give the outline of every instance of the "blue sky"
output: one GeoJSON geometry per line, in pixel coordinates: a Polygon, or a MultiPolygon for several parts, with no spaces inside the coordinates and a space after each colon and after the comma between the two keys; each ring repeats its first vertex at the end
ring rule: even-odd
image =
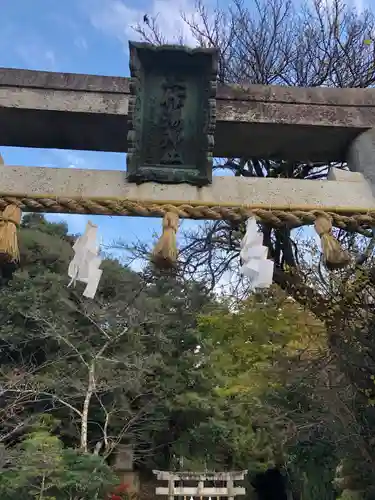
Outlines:
{"type": "MultiPolygon", "coordinates": [[[[159,14],[159,21],[164,33],[170,40],[184,29],[189,42],[188,32],[180,19],[180,12],[192,13],[192,7],[188,0],[69,0],[60,1],[48,0],[1,0],[2,28],[0,32],[0,67],[9,67],[51,71],[123,76],[129,76],[127,43],[129,39],[135,39],[137,36],[131,27],[143,17],[144,13],[159,14]]],[[[65,168],[84,168],[122,170],[125,168],[125,154],[80,151],[50,150],[2,147],[0,149],[6,164],[31,166],[35,165],[65,168]]],[[[125,217],[102,217],[98,216],[89,218],[99,226],[99,234],[106,245],[120,237],[129,241],[137,238],[149,240],[156,233],[161,233],[161,219],[145,219],[125,217]]],[[[87,216],[73,215],[50,215],[49,220],[67,220],[69,229],[72,233],[83,232],[87,220],[87,216]]],[[[183,221],[184,229],[189,225],[189,221],[183,221]]]]}

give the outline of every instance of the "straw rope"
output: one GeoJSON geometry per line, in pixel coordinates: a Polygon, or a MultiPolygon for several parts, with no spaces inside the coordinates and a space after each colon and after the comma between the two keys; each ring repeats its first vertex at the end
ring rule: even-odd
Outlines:
{"type": "Polygon", "coordinates": [[[334,226],[348,231],[369,235],[368,229],[375,227],[375,211],[364,213],[363,211],[354,213],[348,209],[348,213],[340,213],[315,209],[302,210],[298,209],[276,209],[256,208],[237,206],[232,207],[223,205],[212,206],[204,205],[193,205],[175,202],[173,204],[110,199],[84,198],[80,199],[31,196],[12,196],[0,195],[0,210],[11,204],[19,207],[22,211],[31,212],[64,213],[151,217],[163,217],[168,212],[175,213],[179,218],[215,220],[227,220],[239,222],[251,216],[255,217],[259,221],[276,228],[281,227],[295,228],[301,226],[314,224],[317,218],[323,215],[329,218],[334,226]]]}

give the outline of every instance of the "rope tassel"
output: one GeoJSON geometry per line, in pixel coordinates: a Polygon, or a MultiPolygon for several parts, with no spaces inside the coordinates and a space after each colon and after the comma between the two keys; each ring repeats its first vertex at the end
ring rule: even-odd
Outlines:
{"type": "Polygon", "coordinates": [[[13,264],[18,264],[20,259],[17,234],[17,229],[20,224],[22,213],[20,209],[15,205],[8,205],[0,215],[0,265],[13,264]]]}
{"type": "Polygon", "coordinates": [[[163,232],[152,253],[151,258],[152,262],[160,269],[169,269],[175,267],[177,260],[178,251],[177,250],[176,235],[179,223],[179,218],[177,214],[173,212],[168,212],[164,215],[163,222],[163,232]]]}
{"type": "MultiPolygon", "coordinates": [[[[22,214],[21,209],[16,205],[7,205],[2,213],[0,211],[0,266],[4,267],[10,264],[17,265],[20,259],[17,234],[17,229],[20,225],[22,214]]],[[[4,161],[0,153],[0,165],[4,165],[4,161]]]]}
{"type": "Polygon", "coordinates": [[[339,269],[344,267],[350,263],[350,256],[346,251],[342,249],[341,245],[337,239],[332,235],[332,221],[326,216],[317,216],[314,225],[315,229],[321,240],[321,245],[325,263],[329,270],[339,269]]]}

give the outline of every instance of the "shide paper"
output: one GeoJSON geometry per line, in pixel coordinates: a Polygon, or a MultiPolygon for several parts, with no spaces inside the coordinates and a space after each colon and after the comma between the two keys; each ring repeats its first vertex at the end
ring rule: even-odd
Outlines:
{"type": "Polygon", "coordinates": [[[267,248],[263,244],[263,236],[258,230],[255,218],[249,218],[246,224],[246,232],[241,244],[241,249],[240,256],[242,265],[240,271],[242,274],[250,279],[254,288],[268,288],[272,283],[274,265],[273,261],[267,259],[267,248]]]}
{"type": "Polygon", "coordinates": [[[80,281],[87,284],[83,294],[86,298],[94,298],[102,274],[102,270],[99,267],[102,261],[102,260],[98,254],[99,250],[97,243],[97,226],[88,221],[84,234],[78,238],[73,247],[75,255],[68,268],[68,274],[71,280],[68,286],[75,285],[76,281],[80,281]]]}

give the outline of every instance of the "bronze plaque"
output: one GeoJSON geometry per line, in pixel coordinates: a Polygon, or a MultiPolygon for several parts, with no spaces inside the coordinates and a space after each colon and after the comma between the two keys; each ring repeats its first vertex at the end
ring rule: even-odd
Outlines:
{"type": "Polygon", "coordinates": [[[212,182],[212,159],[216,118],[216,93],[217,49],[191,49],[181,46],[154,46],[149,44],[130,42],[130,69],[131,75],[129,108],[128,112],[129,120],[127,166],[127,181],[139,183],[150,181],[164,183],[187,183],[199,186],[207,185],[212,182]]]}

